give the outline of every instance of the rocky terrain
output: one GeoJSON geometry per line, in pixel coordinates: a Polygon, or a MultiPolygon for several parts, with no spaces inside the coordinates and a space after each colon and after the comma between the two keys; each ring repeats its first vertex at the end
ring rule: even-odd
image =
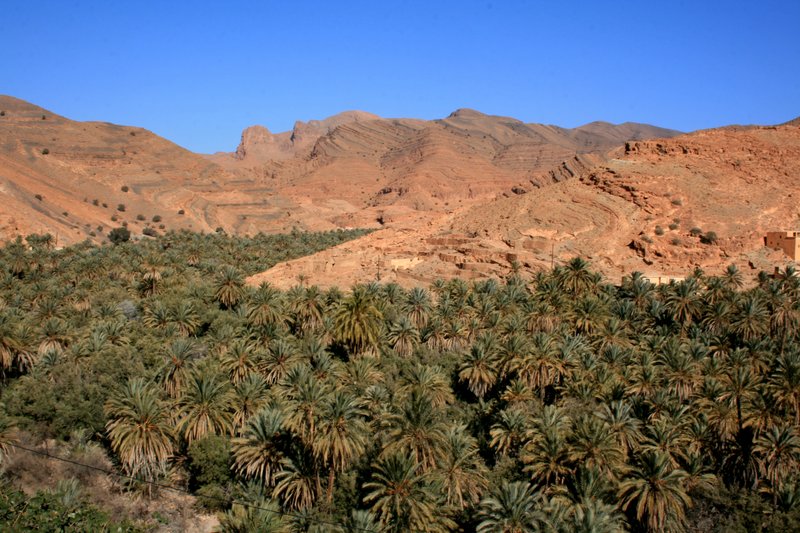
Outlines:
{"type": "Polygon", "coordinates": [[[800,214],[796,200],[800,192],[800,126],[797,119],[778,126],[729,127],[676,136],[677,132],[634,123],[618,125],[596,122],[572,129],[524,122],[461,108],[442,120],[387,119],[355,110],[318,121],[297,122],[292,131],[274,134],[260,125],[245,129],[237,151],[206,156],[190,152],[146,130],[98,122],[76,122],[15,98],[0,96],[0,238],[50,232],[61,245],[89,238],[102,243],[108,230],[125,223],[136,236],[179,228],[247,234],[291,230],[327,230],[339,227],[371,227],[377,232],[315,255],[282,264],[251,279],[289,286],[302,279],[325,286],[379,279],[410,285],[452,275],[471,278],[506,274],[513,266],[529,274],[581,254],[612,279],[637,269],[656,279],[682,276],[697,267],[717,272],[732,263],[743,269],[771,269],[786,262],[786,257],[763,248],[764,231],[798,229],[800,214]]]}
{"type": "Polygon", "coordinates": [[[312,256],[281,265],[251,279],[255,283],[265,280],[285,286],[296,283],[300,274],[311,283],[339,285],[379,278],[407,285],[453,275],[467,278],[507,274],[514,264],[529,273],[562,263],[579,254],[610,278],[618,281],[626,272],[641,271],[657,282],[682,277],[698,267],[716,273],[733,263],[746,272],[768,271],[789,261],[782,253],[764,249],[763,238],[765,231],[798,229],[800,222],[800,127],[791,124],[772,127],[733,127],[702,131],[669,139],[629,142],[610,154],[608,159],[590,168],[576,164],[575,178],[443,214],[435,214],[419,223],[409,221],[312,256]]]}

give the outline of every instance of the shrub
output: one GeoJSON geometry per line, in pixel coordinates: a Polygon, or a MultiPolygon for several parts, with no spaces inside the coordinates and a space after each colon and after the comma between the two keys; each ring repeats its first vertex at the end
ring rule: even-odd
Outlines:
{"type": "Polygon", "coordinates": [[[49,149],[45,148],[41,151],[42,156],[43,155],[48,155],[50,153],[49,149]]]}
{"type": "Polygon", "coordinates": [[[62,215],[66,217],[70,216],[68,215],[70,214],[66,211],[62,212],[62,215]]]}
{"type": "Polygon", "coordinates": [[[165,229],[165,225],[164,224],[160,224],[158,227],[163,230],[165,229]]]}
{"type": "Polygon", "coordinates": [[[682,244],[682,242],[678,237],[671,239],[670,243],[675,246],[678,246],[682,244]]]}
{"type": "Polygon", "coordinates": [[[650,244],[653,242],[652,238],[647,235],[643,235],[641,238],[642,241],[646,243],[650,244]]]}
{"type": "Polygon", "coordinates": [[[97,229],[98,232],[102,232],[103,231],[103,227],[102,225],[98,225],[96,229],[97,229]]]}
{"type": "Polygon", "coordinates": [[[5,111],[0,111],[0,116],[5,116],[6,112],[5,114],[5,111]]]}
{"type": "Polygon", "coordinates": [[[115,214],[111,216],[111,221],[116,222],[118,220],[118,216],[115,214]]]}
{"type": "Polygon", "coordinates": [[[668,226],[670,230],[675,230],[679,228],[679,224],[672,222],[674,223],[669,224],[669,226],[668,226]]]}
{"type": "Polygon", "coordinates": [[[103,208],[107,208],[108,206],[108,204],[104,202],[103,201],[102,206],[103,208]]]}
{"type": "Polygon", "coordinates": [[[664,229],[660,226],[656,226],[654,232],[657,236],[660,236],[664,234],[664,229]]]}
{"type": "Polygon", "coordinates": [[[128,224],[128,222],[127,221],[123,221],[122,224],[122,226],[127,228],[128,224]]]}
{"type": "Polygon", "coordinates": [[[141,214],[137,214],[136,219],[136,220],[140,221],[144,221],[146,218],[145,216],[141,214]]]}
{"type": "Polygon", "coordinates": [[[42,115],[41,119],[44,120],[46,120],[46,115],[42,115]]]}
{"type": "Polygon", "coordinates": [[[676,206],[681,206],[683,203],[681,199],[679,198],[673,198],[671,201],[672,204],[676,206]]]}
{"type": "Polygon", "coordinates": [[[123,227],[119,227],[111,230],[108,235],[109,240],[115,245],[120,243],[129,241],[131,236],[130,232],[127,228],[123,227]]]}
{"type": "Polygon", "coordinates": [[[179,215],[183,215],[185,214],[185,210],[184,209],[180,209],[178,212],[179,215]]]}
{"type": "Polygon", "coordinates": [[[121,191],[127,193],[129,191],[129,187],[127,185],[123,185],[121,188],[121,191]]]}
{"type": "Polygon", "coordinates": [[[155,237],[158,235],[155,229],[154,229],[150,227],[147,227],[142,230],[143,234],[151,237],[155,237]]]}
{"type": "Polygon", "coordinates": [[[34,196],[37,200],[41,201],[43,200],[43,196],[40,194],[35,194],[35,196],[34,196]]]}
{"type": "Polygon", "coordinates": [[[161,222],[162,218],[161,216],[157,214],[152,217],[152,222],[156,223],[161,222]]]}
{"type": "Polygon", "coordinates": [[[714,231],[708,231],[699,238],[703,244],[714,244],[718,242],[718,237],[714,231]]]}
{"type": "Polygon", "coordinates": [[[702,234],[702,229],[698,227],[692,227],[689,232],[691,236],[697,236],[701,234],[702,234]]]}
{"type": "Polygon", "coordinates": [[[215,229],[216,234],[217,233],[220,234],[224,234],[225,232],[224,228],[220,226],[215,229]]]}
{"type": "Polygon", "coordinates": [[[97,199],[93,199],[92,203],[94,206],[98,206],[99,204],[99,200],[97,199]]]}
{"type": "Polygon", "coordinates": [[[127,209],[126,208],[125,204],[120,203],[119,205],[118,203],[117,209],[118,211],[123,212],[127,209]]]}

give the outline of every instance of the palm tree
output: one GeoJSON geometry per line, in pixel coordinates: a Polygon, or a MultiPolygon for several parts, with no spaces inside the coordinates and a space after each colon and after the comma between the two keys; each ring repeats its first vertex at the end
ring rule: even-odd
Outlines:
{"type": "Polygon", "coordinates": [[[233,423],[234,428],[237,432],[243,429],[248,420],[258,412],[267,401],[268,397],[268,387],[262,376],[256,373],[251,373],[236,385],[235,389],[233,423]]]}
{"type": "Polygon", "coordinates": [[[593,415],[586,415],[576,419],[573,426],[573,431],[570,439],[571,449],[569,456],[572,461],[587,468],[595,469],[612,479],[620,477],[625,471],[625,451],[619,447],[617,437],[609,425],[599,418],[593,415]]]}
{"type": "Polygon", "coordinates": [[[477,533],[533,533],[541,531],[539,527],[540,516],[538,510],[541,504],[542,497],[527,482],[504,482],[492,492],[492,494],[481,501],[478,516],[481,520],[476,529],[477,533]]]}
{"type": "Polygon", "coordinates": [[[275,484],[273,496],[281,499],[284,506],[291,510],[299,510],[311,508],[317,499],[319,480],[315,462],[305,454],[301,453],[294,459],[287,457],[280,460],[280,470],[274,474],[273,479],[275,484]]]}
{"type": "Polygon", "coordinates": [[[300,360],[299,354],[296,348],[288,339],[281,338],[272,342],[266,354],[260,362],[258,368],[268,384],[274,384],[283,380],[287,374],[290,368],[300,360]]]}
{"type": "Polygon", "coordinates": [[[477,398],[482,399],[489,390],[493,387],[497,380],[498,372],[499,357],[494,338],[489,335],[484,335],[473,344],[469,352],[465,356],[459,370],[459,379],[466,382],[469,389],[477,398]]]}
{"type": "Polygon", "coordinates": [[[17,440],[17,429],[8,417],[0,413],[0,464],[1,466],[6,456],[8,456],[9,450],[17,440]]]}
{"type": "Polygon", "coordinates": [[[256,531],[260,533],[289,533],[290,529],[281,511],[276,503],[271,500],[262,497],[257,499],[248,501],[246,506],[241,503],[234,503],[232,507],[220,516],[220,532],[225,533],[248,533],[256,531]]]}
{"type": "Polygon", "coordinates": [[[228,374],[230,381],[234,386],[238,385],[249,376],[257,371],[259,360],[259,354],[254,343],[246,339],[238,338],[225,349],[220,359],[220,369],[228,374]]]}
{"type": "Polygon", "coordinates": [[[435,467],[442,456],[444,443],[446,439],[446,425],[442,417],[442,411],[434,407],[429,397],[423,392],[412,391],[411,395],[403,404],[399,411],[390,415],[387,421],[388,428],[386,434],[386,439],[388,443],[383,452],[384,456],[393,455],[399,452],[410,455],[419,466],[422,471],[426,472],[435,467]]]}
{"type": "Polygon", "coordinates": [[[158,378],[164,387],[165,391],[173,398],[177,397],[183,390],[189,378],[191,362],[195,359],[198,354],[198,350],[194,342],[188,339],[179,338],[173,341],[165,351],[164,362],[158,374],[158,378]]]}
{"type": "Polygon", "coordinates": [[[356,286],[351,294],[340,303],[334,314],[334,329],[336,338],[356,353],[360,353],[369,348],[375,347],[378,343],[383,316],[374,299],[364,286],[356,286]]]}
{"type": "Polygon", "coordinates": [[[787,410],[787,412],[793,415],[795,425],[800,425],[800,353],[793,351],[778,356],[774,363],[774,369],[769,379],[769,387],[779,406],[787,410]]]}
{"type": "Polygon", "coordinates": [[[390,347],[394,349],[397,354],[403,357],[407,357],[411,355],[415,347],[419,344],[420,338],[419,332],[408,317],[402,316],[397,321],[391,324],[387,336],[387,341],[390,347]]]}
{"type": "Polygon", "coordinates": [[[668,523],[673,522],[680,527],[684,521],[686,508],[691,505],[691,500],[685,489],[684,482],[688,476],[685,471],[673,467],[668,456],[655,452],[646,452],[640,456],[636,467],[631,471],[630,476],[621,482],[619,488],[619,495],[622,509],[633,509],[636,519],[650,531],[664,531],[668,523]]]}
{"type": "Polygon", "coordinates": [[[200,316],[191,300],[181,300],[171,309],[169,314],[171,322],[175,324],[182,335],[187,336],[194,335],[201,323],[200,316]]]}
{"type": "Polygon", "coordinates": [[[282,446],[285,440],[285,416],[283,410],[277,407],[265,407],[248,421],[240,437],[234,438],[232,442],[233,466],[234,471],[247,478],[256,478],[268,486],[274,485],[276,473],[281,470],[284,457],[282,446]]]}
{"type": "Polygon", "coordinates": [[[419,464],[411,456],[402,454],[389,454],[373,464],[371,480],[362,487],[368,492],[363,501],[371,506],[371,510],[390,531],[436,531],[432,527],[436,522],[437,499],[426,474],[422,472],[419,464]]]}
{"type": "Polygon", "coordinates": [[[797,468],[800,463],[800,439],[792,426],[772,426],[769,430],[758,438],[755,444],[754,452],[761,457],[761,472],[769,482],[775,498],[782,487],[784,480],[792,474],[797,472],[797,468]]]}
{"type": "Polygon", "coordinates": [[[216,281],[215,298],[224,309],[231,309],[240,303],[244,297],[244,281],[240,272],[231,266],[225,266],[219,274],[216,281]]]}
{"type": "Polygon", "coordinates": [[[185,389],[176,401],[178,427],[188,444],[209,434],[220,435],[233,432],[233,395],[230,384],[226,379],[221,379],[213,373],[196,369],[191,374],[187,382],[185,389]]]}
{"type": "Polygon", "coordinates": [[[501,411],[498,416],[495,423],[491,426],[490,433],[491,440],[489,444],[499,455],[516,455],[520,447],[525,440],[530,429],[530,424],[528,416],[523,409],[512,408],[508,408],[501,411]]]}
{"type": "Polygon", "coordinates": [[[351,462],[363,455],[368,442],[368,427],[365,419],[366,413],[362,409],[356,398],[344,392],[335,391],[328,401],[324,403],[320,415],[317,433],[312,445],[315,456],[329,467],[329,475],[327,495],[328,504],[332,504],[335,472],[344,472],[351,462]]]}
{"type": "Polygon", "coordinates": [[[167,463],[173,454],[174,448],[170,409],[160,400],[157,389],[142,379],[137,378],[127,381],[123,387],[111,395],[105,405],[105,412],[108,418],[106,428],[112,449],[119,457],[125,472],[134,477],[141,475],[150,480],[166,471],[167,463]]]}
{"type": "Polygon", "coordinates": [[[483,491],[489,483],[485,478],[486,468],[478,453],[477,441],[469,434],[465,425],[459,424],[448,429],[445,436],[444,451],[434,475],[445,494],[445,503],[450,506],[461,509],[478,502],[483,491]]]}
{"type": "Polygon", "coordinates": [[[286,322],[288,318],[284,312],[282,293],[274,288],[267,282],[262,282],[249,301],[247,315],[248,321],[253,325],[257,327],[273,324],[281,324],[286,322]]]}
{"type": "Polygon", "coordinates": [[[413,323],[417,329],[421,329],[427,324],[431,311],[431,300],[427,291],[420,287],[414,287],[409,292],[405,303],[402,307],[403,311],[413,323]]]}
{"type": "Polygon", "coordinates": [[[625,531],[624,522],[624,518],[613,505],[610,505],[598,500],[591,499],[580,502],[573,509],[566,523],[567,530],[573,533],[621,533],[625,531]]]}
{"type": "Polygon", "coordinates": [[[595,289],[599,281],[598,276],[589,270],[589,265],[586,261],[579,257],[575,257],[564,266],[558,268],[557,278],[560,285],[564,290],[573,295],[578,295],[595,289]]]}

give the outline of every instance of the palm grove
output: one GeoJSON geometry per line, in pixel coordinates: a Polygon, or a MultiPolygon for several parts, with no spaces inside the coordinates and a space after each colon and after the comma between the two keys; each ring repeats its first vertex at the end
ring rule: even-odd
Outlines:
{"type": "MultiPolygon", "coordinates": [[[[54,251],[45,237],[10,243],[0,251],[0,365],[3,371],[0,446],[7,461],[16,439],[71,441],[78,429],[106,450],[119,474],[186,488],[197,496],[198,505],[218,513],[223,531],[475,531],[479,532],[578,531],[783,531],[799,527],[800,399],[800,345],[797,338],[800,280],[790,269],[775,279],[762,274],[745,290],[741,273],[731,267],[720,277],[697,271],[683,282],[656,287],[635,272],[616,287],[606,283],[581,258],[525,281],[520,275],[469,283],[458,278],[408,290],[393,284],[374,283],[324,291],[300,282],[288,291],[244,285],[244,277],[280,261],[342,242],[358,231],[245,238],[172,232],[156,239],[101,247],[85,244],[54,251]]],[[[120,488],[153,498],[158,488],[133,481],[120,488]]],[[[20,519],[12,505],[7,520],[20,519]]]]}

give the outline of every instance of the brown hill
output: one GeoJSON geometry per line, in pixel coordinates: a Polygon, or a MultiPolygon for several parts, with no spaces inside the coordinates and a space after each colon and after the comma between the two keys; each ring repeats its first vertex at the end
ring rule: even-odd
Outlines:
{"type": "Polygon", "coordinates": [[[645,125],[594,123],[572,129],[533,124],[462,109],[441,120],[385,119],[363,112],[345,112],[321,121],[297,122],[291,132],[273,134],[261,127],[248,128],[236,153],[199,156],[143,129],[98,122],[76,122],[12,97],[0,97],[0,238],[50,231],[65,243],[90,238],[102,241],[107,230],[124,222],[138,235],[145,229],[182,228],[211,231],[219,227],[234,233],[299,229],[317,230],[356,226],[412,228],[423,220],[433,225],[468,207],[505,196],[514,196],[579,175],[606,159],[606,152],[624,141],[676,133],[645,125]]]}
{"type": "Polygon", "coordinates": [[[22,234],[49,232],[65,243],[91,238],[93,232],[101,239],[103,231],[127,221],[134,232],[142,230],[146,225],[213,230],[219,222],[214,213],[215,207],[202,194],[215,191],[230,176],[218,166],[144,129],[97,122],[75,122],[13,97],[0,95],[0,237],[7,238],[22,234]],[[151,223],[154,216],[161,217],[161,222],[151,223]],[[117,210],[120,204],[124,205],[124,211],[117,210]]]}
{"type": "Polygon", "coordinates": [[[670,139],[630,142],[610,155],[610,159],[592,168],[582,168],[576,178],[438,216],[432,214],[420,224],[397,225],[328,251],[282,265],[252,278],[253,283],[265,280],[284,285],[295,283],[298,275],[305,275],[311,283],[344,285],[379,277],[408,285],[447,276],[477,277],[506,274],[514,261],[528,272],[559,264],[578,254],[589,258],[594,266],[613,279],[637,269],[655,278],[683,277],[696,267],[717,273],[731,263],[748,272],[785,265],[789,258],[763,247],[763,234],[769,230],[799,230],[797,199],[800,195],[800,127],[788,125],[773,127],[733,127],[702,131],[670,139]],[[718,236],[716,243],[704,244],[701,238],[712,231],[718,236]]]}
{"type": "Polygon", "coordinates": [[[486,115],[473,110],[461,109],[442,120],[384,119],[360,112],[350,112],[275,135],[260,127],[250,128],[243,133],[242,143],[235,154],[217,154],[211,159],[244,177],[255,179],[253,187],[258,187],[265,176],[275,189],[290,197],[310,198],[312,202],[325,202],[331,199],[346,201],[356,210],[372,207],[404,206],[419,210],[440,210],[494,197],[503,192],[522,192],[569,176],[569,166],[558,168],[561,163],[575,157],[598,156],[628,140],[670,136],[678,133],[646,125],[594,123],[573,129],[526,123],[511,118],[486,115]],[[312,144],[308,140],[321,133],[312,144]]]}

